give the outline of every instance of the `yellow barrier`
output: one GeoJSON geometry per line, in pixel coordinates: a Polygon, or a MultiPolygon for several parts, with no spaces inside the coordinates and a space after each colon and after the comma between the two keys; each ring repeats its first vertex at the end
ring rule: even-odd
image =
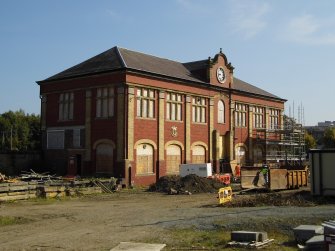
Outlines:
{"type": "Polygon", "coordinates": [[[232,200],[232,189],[229,185],[228,187],[220,188],[218,194],[219,204],[223,204],[232,200]]]}

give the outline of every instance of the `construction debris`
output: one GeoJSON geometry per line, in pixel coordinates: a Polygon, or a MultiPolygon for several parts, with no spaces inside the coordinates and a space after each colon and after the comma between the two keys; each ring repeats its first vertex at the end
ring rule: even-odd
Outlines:
{"type": "Polygon", "coordinates": [[[30,172],[24,171],[22,171],[22,173],[20,177],[19,178],[23,181],[36,181],[39,183],[43,183],[47,181],[51,182],[55,181],[59,181],[63,179],[63,178],[59,176],[53,175],[48,174],[48,172],[44,173],[41,174],[37,173],[31,169],[30,168],[30,172]]]}
{"type": "Polygon", "coordinates": [[[6,180],[6,176],[0,173],[0,182],[4,182],[6,180]]]}
{"type": "Polygon", "coordinates": [[[273,239],[268,239],[267,234],[266,232],[262,232],[242,231],[235,231],[231,232],[231,242],[228,243],[228,246],[236,247],[253,248],[258,248],[256,249],[262,248],[270,244],[275,240],[273,239]]]}

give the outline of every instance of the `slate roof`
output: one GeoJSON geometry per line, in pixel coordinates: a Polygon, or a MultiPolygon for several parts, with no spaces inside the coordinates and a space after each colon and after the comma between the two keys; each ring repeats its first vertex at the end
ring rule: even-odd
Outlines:
{"type": "MultiPolygon", "coordinates": [[[[159,75],[165,77],[170,77],[202,84],[208,84],[207,82],[193,74],[192,71],[206,68],[208,65],[208,60],[203,60],[185,63],[183,63],[138,52],[122,48],[116,46],[85,61],[61,72],[37,83],[40,84],[62,79],[73,78],[81,76],[96,74],[106,72],[123,70],[124,69],[159,75]]],[[[255,86],[238,79],[234,77],[234,90],[249,93],[251,93],[277,99],[284,100],[270,93],[255,86]]]]}

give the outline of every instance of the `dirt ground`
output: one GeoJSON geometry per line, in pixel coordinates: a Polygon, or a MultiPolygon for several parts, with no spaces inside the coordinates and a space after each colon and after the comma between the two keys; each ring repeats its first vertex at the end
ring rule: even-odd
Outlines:
{"type": "MultiPolygon", "coordinates": [[[[267,226],[271,226],[271,221],[280,219],[280,231],[291,232],[294,224],[307,223],[313,224],[317,221],[335,219],[335,204],[298,206],[264,206],[222,207],[217,205],[216,193],[207,193],[188,195],[168,195],[161,193],[155,193],[136,190],[118,192],[111,194],[106,194],[57,200],[46,200],[24,201],[0,204],[0,217],[14,217],[18,219],[18,224],[0,226],[0,250],[109,250],[123,241],[166,243],[169,250],[174,250],[174,241],[169,234],[173,230],[179,229],[210,230],[219,226],[222,231],[241,230],[257,230],[252,223],[259,222],[269,222],[267,226]]],[[[250,200],[251,195],[242,195],[236,200],[243,200],[241,196],[245,196],[250,200]]]]}

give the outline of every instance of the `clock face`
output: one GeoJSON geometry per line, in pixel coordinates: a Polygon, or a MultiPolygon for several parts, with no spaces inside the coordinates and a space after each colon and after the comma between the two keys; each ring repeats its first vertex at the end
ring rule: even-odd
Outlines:
{"type": "Polygon", "coordinates": [[[217,70],[217,78],[220,83],[223,83],[225,80],[225,73],[222,67],[219,67],[217,70]]]}

